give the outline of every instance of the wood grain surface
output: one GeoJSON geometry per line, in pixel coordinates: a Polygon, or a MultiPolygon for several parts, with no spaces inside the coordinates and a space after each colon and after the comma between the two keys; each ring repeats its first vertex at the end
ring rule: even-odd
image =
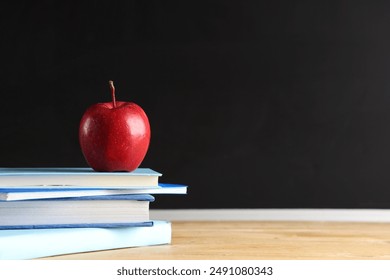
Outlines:
{"type": "Polygon", "coordinates": [[[172,244],[168,245],[134,248],[129,248],[67,255],[44,258],[48,259],[99,260],[164,259],[205,259],[278,259],[282,260],[287,259],[330,259],[334,260],[353,259],[369,260],[374,259],[390,259],[390,223],[299,222],[213,222],[172,222],[173,231],[172,244]]]}

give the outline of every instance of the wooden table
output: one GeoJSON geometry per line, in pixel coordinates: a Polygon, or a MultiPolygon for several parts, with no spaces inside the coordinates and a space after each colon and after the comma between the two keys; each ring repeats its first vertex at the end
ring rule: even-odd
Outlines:
{"type": "Polygon", "coordinates": [[[330,259],[334,260],[349,259],[390,259],[390,223],[354,223],[332,222],[221,222],[173,222],[173,236],[171,245],[131,248],[57,256],[44,259],[101,260],[112,259],[116,260],[147,259],[204,259],[276,259],[280,260],[287,259],[330,259]]]}

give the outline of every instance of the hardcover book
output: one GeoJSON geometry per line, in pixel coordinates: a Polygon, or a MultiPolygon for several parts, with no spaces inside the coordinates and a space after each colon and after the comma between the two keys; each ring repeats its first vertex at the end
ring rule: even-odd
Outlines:
{"type": "Polygon", "coordinates": [[[0,201],[10,201],[21,200],[38,199],[61,198],[71,197],[94,196],[115,195],[138,194],[187,194],[187,186],[178,184],[173,184],[159,183],[158,187],[149,187],[125,189],[98,189],[78,187],[68,188],[51,188],[48,186],[44,187],[35,186],[35,188],[4,188],[0,187],[0,201]]]}
{"type": "Polygon", "coordinates": [[[56,188],[63,188],[75,186],[89,188],[131,188],[158,187],[158,179],[162,174],[148,168],[139,168],[131,172],[97,172],[90,168],[0,168],[0,187],[15,188],[25,188],[27,189],[36,188],[36,186],[50,186],[51,189],[56,188]]]}
{"type": "Polygon", "coordinates": [[[86,228],[64,229],[42,229],[20,230],[0,230],[0,260],[30,259],[65,254],[95,251],[131,247],[158,245],[167,244],[171,243],[171,223],[163,221],[153,221],[153,226],[147,227],[131,227],[109,228],[86,228]]]}
{"type": "Polygon", "coordinates": [[[155,200],[153,196],[145,194],[141,195],[132,194],[128,195],[99,196],[68,198],[46,199],[35,200],[3,201],[0,202],[0,229],[17,229],[40,228],[67,228],[90,227],[116,227],[132,225],[142,226],[150,226],[149,215],[149,203],[155,200]]]}

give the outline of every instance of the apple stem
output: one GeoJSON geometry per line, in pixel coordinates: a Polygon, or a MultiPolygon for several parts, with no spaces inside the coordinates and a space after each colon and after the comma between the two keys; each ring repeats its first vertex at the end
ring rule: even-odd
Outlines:
{"type": "Polygon", "coordinates": [[[113,108],[116,108],[116,103],[115,92],[115,88],[112,80],[110,80],[109,83],[111,91],[112,100],[113,108]]]}

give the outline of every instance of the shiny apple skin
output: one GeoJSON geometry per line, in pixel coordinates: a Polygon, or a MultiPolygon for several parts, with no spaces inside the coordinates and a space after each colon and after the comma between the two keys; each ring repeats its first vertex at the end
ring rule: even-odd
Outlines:
{"type": "Polygon", "coordinates": [[[147,115],[141,107],[134,103],[117,101],[115,108],[112,102],[95,104],[89,107],[84,114],[81,120],[79,130],[79,140],[82,152],[88,164],[96,171],[104,171],[108,172],[119,171],[126,171],[130,172],[136,169],[142,162],[147,152],[149,146],[151,134],[150,125],[147,115]]]}

